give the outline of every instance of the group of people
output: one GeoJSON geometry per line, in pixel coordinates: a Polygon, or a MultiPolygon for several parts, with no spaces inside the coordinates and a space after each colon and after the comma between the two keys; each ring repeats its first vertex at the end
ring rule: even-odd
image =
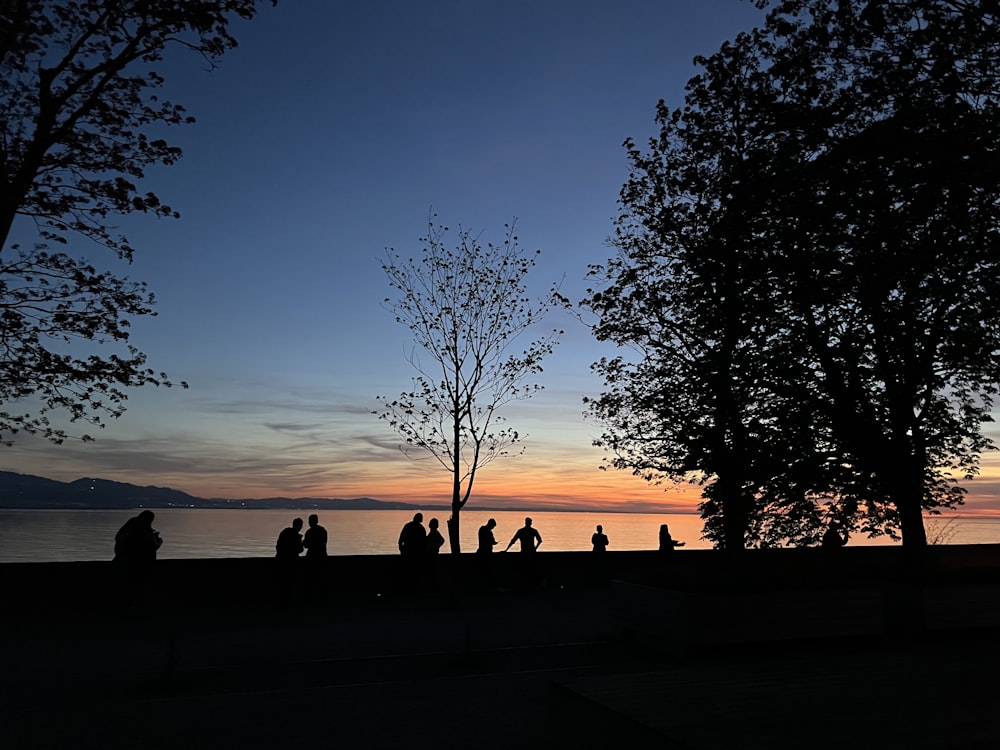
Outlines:
{"type": "MultiPolygon", "coordinates": [[[[520,550],[523,554],[520,559],[516,572],[519,586],[529,588],[535,585],[540,576],[534,553],[542,543],[542,537],[534,527],[531,517],[526,517],[523,526],[515,532],[504,551],[508,550],[516,543],[520,543],[520,550]]],[[[499,544],[493,532],[498,523],[491,517],[478,531],[478,542],[476,554],[481,585],[488,590],[497,590],[496,579],[491,560],[493,548],[499,544]]]]}
{"type": "MultiPolygon", "coordinates": [[[[163,543],[159,533],[151,527],[155,514],[147,509],[127,521],[115,536],[115,562],[133,578],[142,578],[156,557],[156,552],[163,543]]],[[[303,519],[295,518],[290,526],[281,531],[276,541],[276,559],[285,560],[297,558],[305,551],[306,558],[323,558],[327,556],[328,532],[319,523],[318,514],[310,514],[308,518],[308,527],[303,534],[303,519]]],[[[402,528],[398,541],[398,549],[403,556],[411,557],[426,554],[436,555],[444,544],[437,517],[430,519],[426,531],[423,525],[423,514],[418,512],[402,528]]],[[[519,543],[521,552],[529,553],[537,550],[542,543],[542,536],[534,526],[531,518],[526,516],[523,526],[516,531],[503,551],[509,550],[515,543],[519,543]]],[[[498,543],[493,532],[498,523],[491,517],[478,531],[477,554],[491,553],[498,543]]],[[[659,550],[670,551],[686,543],[672,539],[667,523],[659,528],[659,550]]],[[[601,525],[597,525],[591,540],[594,553],[606,552],[610,542],[601,525]]],[[[824,545],[831,545],[834,533],[839,544],[844,543],[838,533],[831,529],[824,541],[824,545]]]]}
{"type": "Polygon", "coordinates": [[[308,517],[309,527],[303,535],[302,531],[303,523],[302,518],[295,518],[291,526],[286,528],[279,534],[276,544],[276,558],[284,560],[297,558],[304,550],[307,558],[325,558],[327,554],[328,535],[326,529],[318,523],[318,514],[312,514],[308,517]]]}
{"type": "Polygon", "coordinates": [[[398,547],[401,554],[407,557],[414,557],[426,554],[437,554],[440,550],[444,543],[444,538],[439,529],[439,522],[437,518],[431,518],[428,524],[429,529],[425,530],[423,526],[423,514],[418,512],[414,515],[413,519],[405,524],[402,529],[398,541],[398,547]]]}
{"type": "Polygon", "coordinates": [[[319,524],[318,514],[310,514],[308,518],[308,529],[302,534],[303,522],[301,518],[293,519],[292,525],[281,531],[276,542],[277,573],[276,578],[276,600],[280,605],[288,606],[301,599],[307,604],[319,604],[325,600],[325,561],[327,557],[328,534],[325,528],[319,524]],[[304,550],[306,566],[302,577],[296,562],[304,550]]]}
{"type": "MultiPolygon", "coordinates": [[[[296,602],[319,603],[324,599],[328,534],[316,514],[310,514],[305,532],[302,518],[295,518],[290,526],[281,531],[275,544],[277,601],[285,606],[296,602]],[[302,568],[297,562],[304,551],[306,563],[302,568]]],[[[122,602],[130,613],[143,614],[147,584],[157,552],[164,541],[152,525],[155,513],[147,509],[127,521],[115,536],[115,561],[123,586],[122,602]]],[[[398,540],[398,550],[408,564],[404,566],[401,581],[406,590],[436,585],[436,567],[430,562],[440,551],[445,541],[436,518],[431,518],[425,530],[423,513],[417,513],[402,528],[398,540]]],[[[503,552],[518,544],[521,552],[513,572],[519,584],[530,588],[543,577],[534,554],[542,543],[542,536],[527,516],[523,526],[515,532],[503,552]]],[[[479,528],[476,555],[481,579],[486,588],[497,588],[491,561],[493,549],[500,544],[494,534],[498,522],[492,518],[479,528]]],[[[611,542],[599,524],[592,538],[593,551],[602,556],[611,542]]],[[[665,523],[660,528],[660,550],[669,551],[685,543],[672,539],[665,523]]]]}

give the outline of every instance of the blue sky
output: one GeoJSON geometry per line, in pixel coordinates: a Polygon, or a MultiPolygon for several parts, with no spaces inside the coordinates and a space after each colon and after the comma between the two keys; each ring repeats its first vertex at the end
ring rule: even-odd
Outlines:
{"type": "MultiPolygon", "coordinates": [[[[120,223],[139,252],[127,274],[148,281],[158,298],[157,317],[135,322],[133,339],[154,367],[190,384],[190,389],[135,391],[125,416],[94,434],[98,441],[51,446],[29,438],[0,453],[0,468],[65,480],[90,475],[143,484],[169,485],[204,497],[359,496],[441,502],[448,497],[448,475],[430,461],[404,458],[394,434],[371,413],[377,395],[395,395],[410,386],[409,338],[379,303],[390,292],[378,260],[387,246],[416,252],[432,206],[443,223],[483,230],[484,239],[501,239],[504,223],[515,217],[522,246],[542,252],[531,279],[540,293],[555,279],[574,302],[584,294],[587,265],[606,261],[618,191],[627,174],[623,140],[653,135],[656,100],[679,106],[697,54],[712,54],[724,40],[753,25],[762,15],[746,0],[545,0],[504,2],[375,0],[367,3],[295,2],[262,5],[255,21],[233,27],[240,44],[210,73],[200,59],[176,49],[161,67],[167,77],[165,93],[197,118],[196,124],[168,131],[186,155],[177,165],[149,170],[147,185],[182,215],[176,222],[129,216],[120,223]]],[[[623,509],[692,508],[695,492],[666,492],[625,474],[598,471],[603,453],[590,445],[599,428],[583,419],[581,397],[601,388],[588,366],[607,351],[567,314],[559,313],[548,322],[567,331],[538,380],[544,392],[506,411],[511,423],[527,436],[524,455],[486,467],[478,488],[493,500],[571,505],[610,502],[623,509]]],[[[96,248],[78,245],[92,261],[110,261],[96,248]]]]}

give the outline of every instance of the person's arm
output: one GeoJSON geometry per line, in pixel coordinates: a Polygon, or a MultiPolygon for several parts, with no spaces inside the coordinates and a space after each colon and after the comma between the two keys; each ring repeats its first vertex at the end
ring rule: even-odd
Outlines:
{"type": "Polygon", "coordinates": [[[536,542],[533,549],[537,550],[539,546],[540,546],[542,542],[542,538],[539,532],[538,533],[536,529],[535,536],[536,538],[536,542]]]}
{"type": "Polygon", "coordinates": [[[504,551],[508,551],[513,544],[514,544],[517,539],[517,534],[515,534],[510,541],[504,551]]]}

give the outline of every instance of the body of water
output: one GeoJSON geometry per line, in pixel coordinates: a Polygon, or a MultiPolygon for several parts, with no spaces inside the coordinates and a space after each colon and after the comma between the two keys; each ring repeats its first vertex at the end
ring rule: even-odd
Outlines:
{"type": "MultiPolygon", "coordinates": [[[[0,562],[26,562],[111,560],[115,533],[136,510],[0,510],[0,562]]],[[[159,509],[154,524],[165,541],[159,553],[160,559],[188,558],[272,557],[278,533],[296,517],[307,518],[309,511],[260,510],[159,509]]],[[[529,512],[544,541],[539,551],[583,551],[591,549],[590,539],[598,523],[610,539],[609,551],[656,549],[660,524],[668,523],[673,537],[686,542],[686,548],[706,549],[712,546],[700,539],[702,524],[697,514],[633,514],[590,512],[529,512]]],[[[399,531],[413,514],[404,510],[316,511],[329,534],[328,552],[332,555],[396,554],[399,531]]],[[[1000,519],[972,518],[936,519],[927,522],[928,536],[940,542],[958,544],[1000,543],[1000,519]]],[[[501,551],[525,519],[525,511],[466,511],[461,514],[462,550],[474,552],[478,528],[490,518],[498,520],[495,534],[501,551]]],[[[425,511],[425,524],[436,516],[446,537],[447,511],[425,511]]],[[[890,540],[868,540],[853,536],[850,545],[891,544],[890,540]]]]}

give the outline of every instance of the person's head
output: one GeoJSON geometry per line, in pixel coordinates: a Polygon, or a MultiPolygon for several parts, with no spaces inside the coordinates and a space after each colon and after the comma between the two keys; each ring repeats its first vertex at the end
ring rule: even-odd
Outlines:
{"type": "Polygon", "coordinates": [[[141,512],[138,516],[139,522],[150,527],[155,517],[153,511],[146,509],[141,512]]]}
{"type": "Polygon", "coordinates": [[[308,522],[310,527],[316,526],[318,523],[318,514],[311,514],[308,518],[308,522]]]}
{"type": "Polygon", "coordinates": [[[660,529],[660,533],[663,534],[669,533],[668,525],[666,524],[661,524],[660,529]]]}
{"type": "Polygon", "coordinates": [[[526,517],[525,520],[525,525],[530,527],[532,524],[532,520],[530,517],[526,517]]]}
{"type": "Polygon", "coordinates": [[[437,518],[434,518],[430,519],[429,524],[428,524],[431,529],[438,529],[439,525],[439,522],[437,518]]]}
{"type": "Polygon", "coordinates": [[[423,517],[422,513],[417,512],[414,516],[413,519],[414,521],[419,523],[423,521],[423,517]]]}
{"type": "Polygon", "coordinates": [[[303,520],[300,518],[295,518],[292,523],[292,528],[296,531],[300,531],[303,526],[303,520]]]}
{"type": "Polygon", "coordinates": [[[596,529],[598,533],[602,533],[603,531],[603,529],[602,525],[598,525],[597,524],[596,529]]]}
{"type": "Polygon", "coordinates": [[[494,518],[490,518],[487,523],[487,527],[491,529],[496,527],[497,523],[494,518]]]}

